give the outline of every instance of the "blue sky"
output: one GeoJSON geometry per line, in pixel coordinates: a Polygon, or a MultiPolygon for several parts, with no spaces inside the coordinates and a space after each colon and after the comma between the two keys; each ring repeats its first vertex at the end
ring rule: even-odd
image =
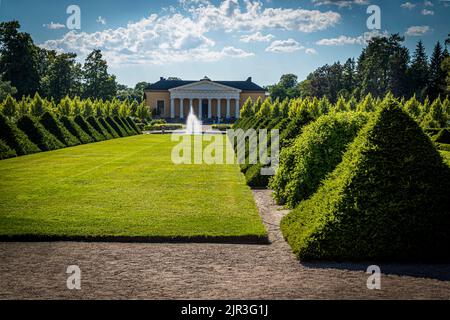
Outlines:
{"type": "Polygon", "coordinates": [[[312,71],[323,64],[358,56],[367,39],[376,34],[399,33],[405,36],[405,43],[412,52],[419,38],[423,40],[429,54],[436,41],[445,39],[450,30],[450,0],[410,1],[340,0],[227,0],[223,1],[205,0],[171,0],[167,1],[135,0],[98,0],[94,1],[58,0],[0,0],[0,21],[19,20],[23,31],[29,32],[38,45],[56,50],[75,52],[82,58],[94,48],[101,49],[110,66],[110,72],[116,74],[119,82],[131,86],[140,81],[155,82],[161,77],[177,76],[184,79],[199,79],[206,75],[214,80],[244,80],[250,76],[260,85],[274,84],[285,73],[296,73],[302,80],[312,71]],[[366,21],[369,16],[366,12],[368,5],[377,4],[381,10],[381,31],[367,30],[366,21]],[[81,30],[68,30],[66,23],[68,16],[66,10],[69,5],[79,5],[81,12],[81,30]]]}

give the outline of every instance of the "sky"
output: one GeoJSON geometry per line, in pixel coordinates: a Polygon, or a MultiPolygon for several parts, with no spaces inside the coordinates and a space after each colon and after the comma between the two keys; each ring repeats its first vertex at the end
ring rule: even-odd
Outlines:
{"type": "Polygon", "coordinates": [[[367,41],[371,36],[398,33],[405,37],[405,44],[412,52],[418,40],[423,40],[429,56],[437,40],[443,41],[450,32],[450,0],[406,1],[345,0],[165,0],[0,0],[0,21],[20,20],[22,31],[30,33],[37,45],[62,52],[76,52],[81,62],[92,49],[100,49],[108,63],[110,72],[116,75],[119,83],[133,87],[138,81],[155,82],[161,77],[177,77],[187,80],[196,80],[207,76],[213,80],[244,80],[251,76],[258,85],[268,85],[276,83],[282,74],[295,73],[301,80],[318,67],[338,61],[344,62],[349,57],[358,57],[367,41]],[[367,20],[371,15],[366,12],[371,4],[380,7],[380,30],[368,29],[367,20]],[[80,9],[80,29],[73,29],[73,10],[68,10],[72,4],[80,9]]]}

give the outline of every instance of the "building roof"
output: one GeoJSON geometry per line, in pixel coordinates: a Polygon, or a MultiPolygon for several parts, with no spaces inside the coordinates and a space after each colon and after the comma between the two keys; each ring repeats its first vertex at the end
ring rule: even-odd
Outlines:
{"type": "Polygon", "coordinates": [[[227,86],[245,91],[260,91],[265,92],[266,90],[261,87],[253,82],[251,77],[244,81],[212,81],[206,77],[201,80],[169,80],[164,78],[160,78],[158,82],[152,84],[146,87],[145,90],[152,91],[152,90],[157,91],[163,91],[190,84],[195,83],[201,81],[209,81],[227,86]]]}

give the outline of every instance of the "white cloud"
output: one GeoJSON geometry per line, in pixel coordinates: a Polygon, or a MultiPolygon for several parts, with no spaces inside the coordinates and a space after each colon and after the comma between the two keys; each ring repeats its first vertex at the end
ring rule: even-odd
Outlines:
{"type": "Polygon", "coordinates": [[[386,31],[381,33],[377,30],[369,32],[365,32],[363,35],[354,37],[342,35],[336,38],[322,39],[316,42],[317,45],[328,46],[333,46],[356,45],[364,45],[370,40],[375,37],[385,37],[389,34],[386,31]]]}
{"type": "Polygon", "coordinates": [[[244,35],[240,37],[240,41],[243,42],[247,43],[252,42],[268,42],[274,39],[275,37],[274,35],[270,34],[264,35],[259,32],[259,31],[253,34],[245,35],[244,35]]]}
{"type": "Polygon", "coordinates": [[[273,42],[266,48],[266,52],[279,53],[289,53],[305,49],[304,47],[300,45],[300,43],[293,39],[290,39],[286,40],[277,40],[273,42]]]}
{"type": "Polygon", "coordinates": [[[430,1],[424,1],[424,6],[428,6],[432,7],[435,5],[430,1]]]}
{"type": "Polygon", "coordinates": [[[400,5],[402,6],[400,7],[411,10],[416,7],[416,4],[410,2],[406,2],[400,5]]]}
{"type": "Polygon", "coordinates": [[[310,54],[315,55],[317,54],[317,51],[313,48],[307,48],[305,51],[306,54],[310,54]]]}
{"type": "Polygon", "coordinates": [[[43,27],[47,28],[52,30],[63,29],[66,27],[64,24],[51,22],[48,24],[44,24],[43,27]]]}
{"type": "Polygon", "coordinates": [[[422,36],[433,30],[428,26],[410,26],[405,33],[406,36],[422,36]]]}
{"type": "Polygon", "coordinates": [[[423,9],[421,12],[422,15],[434,15],[434,11],[433,10],[423,9]]]}
{"type": "Polygon", "coordinates": [[[99,16],[96,21],[98,22],[96,23],[99,23],[103,25],[106,25],[106,19],[100,16],[99,16]]]}
{"type": "MultiPolygon", "coordinates": [[[[41,46],[60,51],[76,52],[81,59],[94,49],[100,49],[111,65],[144,64],[163,64],[190,61],[216,61],[226,58],[242,58],[249,57],[255,54],[229,45],[218,48],[211,35],[213,31],[236,32],[253,32],[259,36],[261,40],[269,41],[274,37],[270,34],[264,36],[261,32],[268,29],[291,30],[306,32],[311,32],[328,28],[338,23],[341,17],[337,12],[328,11],[276,8],[263,8],[262,2],[246,0],[242,9],[238,0],[226,0],[218,5],[214,5],[207,1],[201,0],[184,0],[184,4],[189,6],[186,12],[167,12],[162,15],[153,14],[136,22],[130,22],[126,26],[114,29],[109,29],[91,33],[71,31],[59,39],[45,41],[41,46]]],[[[242,39],[250,41],[250,37],[242,39]]]]}
{"type": "Polygon", "coordinates": [[[316,6],[327,5],[334,5],[344,9],[344,7],[351,8],[353,4],[354,5],[368,5],[370,1],[366,0],[312,0],[312,1],[316,6]]]}

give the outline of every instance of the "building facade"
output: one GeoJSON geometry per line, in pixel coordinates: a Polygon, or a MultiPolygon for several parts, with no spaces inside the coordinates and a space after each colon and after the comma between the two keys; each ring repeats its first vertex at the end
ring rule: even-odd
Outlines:
{"type": "Polygon", "coordinates": [[[154,117],[158,118],[182,120],[187,117],[190,111],[191,107],[200,120],[213,122],[220,121],[232,121],[239,118],[240,109],[249,97],[255,102],[259,97],[264,100],[266,96],[266,92],[263,88],[252,82],[252,78],[249,78],[245,81],[213,81],[206,77],[198,81],[170,80],[162,78],[157,82],[148,86],[145,90],[145,95],[146,103],[150,108],[154,117]]]}

